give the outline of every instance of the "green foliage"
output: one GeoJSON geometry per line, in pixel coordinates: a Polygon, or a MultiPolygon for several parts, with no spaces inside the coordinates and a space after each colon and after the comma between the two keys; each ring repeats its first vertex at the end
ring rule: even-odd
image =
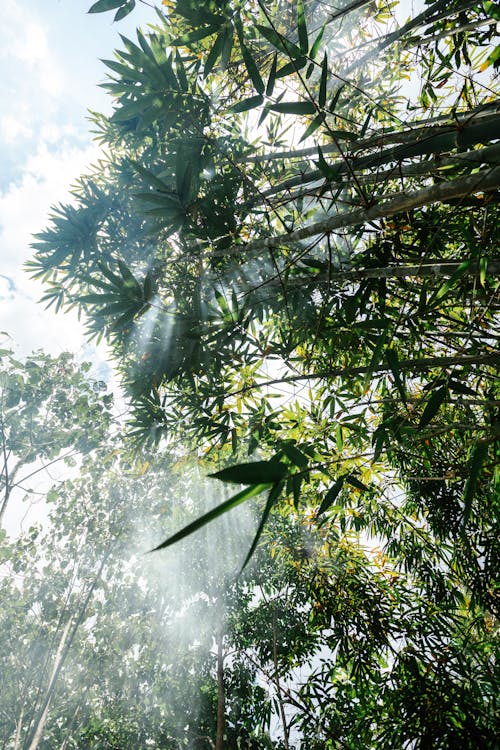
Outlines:
{"type": "MultiPolygon", "coordinates": [[[[108,161],[78,182],[72,206],[56,208],[49,227],[36,237],[30,271],[47,283],[46,302],[77,307],[87,317],[89,334],[108,338],[133,407],[129,431],[139,449],[151,442],[160,453],[186,447],[219,479],[248,487],[172,529],[162,547],[187,542],[189,533],[210,533],[209,521],[221,522],[226,512],[267,488],[256,535],[246,548],[258,558],[267,539],[275,553],[266,573],[290,571],[292,609],[306,613],[310,636],[292,621],[283,648],[297,664],[328,653],[290,702],[305,747],[482,747],[492,743],[495,715],[490,654],[493,648],[498,564],[498,188],[498,82],[494,76],[496,4],[433,2],[398,29],[387,28],[388,10],[383,4],[349,3],[340,8],[309,2],[243,3],[181,0],[165,4],[156,25],[107,60],[113,115],[93,118],[108,161]],[[294,546],[268,536],[281,518],[324,539],[325,550],[294,559],[294,546]],[[484,683],[470,679],[478,670],[486,675],[484,683]]],[[[286,702],[280,681],[293,673],[280,660],[277,619],[270,659],[277,716],[286,702]]],[[[92,12],[123,7],[123,3],[94,4],[92,12]]],[[[271,596],[282,604],[277,583],[271,596]]]]}

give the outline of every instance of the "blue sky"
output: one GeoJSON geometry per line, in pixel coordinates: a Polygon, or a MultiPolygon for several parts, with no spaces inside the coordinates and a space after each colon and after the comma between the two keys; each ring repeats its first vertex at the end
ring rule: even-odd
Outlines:
{"type": "Polygon", "coordinates": [[[110,100],[98,84],[105,79],[105,69],[99,58],[112,58],[112,51],[121,44],[118,34],[134,37],[136,26],[155,20],[154,11],[139,2],[131,16],[116,25],[112,23],[113,13],[87,15],[91,0],[2,0],[2,23],[0,27],[0,164],[0,331],[6,331],[12,338],[11,343],[21,355],[40,347],[55,354],[66,349],[80,351],[84,345],[81,326],[74,316],[48,313],[35,303],[42,293],[41,287],[28,279],[21,266],[30,255],[31,235],[45,226],[51,205],[68,200],[70,186],[84,169],[98,157],[98,150],[89,132],[88,110],[110,111],[110,100]]]}

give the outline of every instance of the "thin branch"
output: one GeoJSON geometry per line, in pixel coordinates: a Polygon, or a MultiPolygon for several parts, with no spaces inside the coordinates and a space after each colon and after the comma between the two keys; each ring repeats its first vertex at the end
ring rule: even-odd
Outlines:
{"type": "MultiPolygon", "coordinates": [[[[235,396],[273,385],[311,380],[335,378],[333,377],[344,378],[370,373],[375,374],[392,371],[388,364],[383,363],[374,367],[367,366],[359,367],[340,367],[302,375],[290,375],[251,384],[227,394],[229,396],[235,396]]],[[[444,368],[452,366],[467,366],[475,364],[484,364],[489,366],[500,365],[500,353],[485,355],[441,356],[431,357],[425,357],[399,361],[399,369],[404,371],[417,372],[435,368],[444,368]]]]}

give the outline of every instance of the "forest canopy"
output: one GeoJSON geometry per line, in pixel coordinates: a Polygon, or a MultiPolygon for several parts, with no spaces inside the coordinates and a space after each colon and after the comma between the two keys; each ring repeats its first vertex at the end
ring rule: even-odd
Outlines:
{"type": "MultiPolygon", "coordinates": [[[[150,691],[154,747],[225,748],[494,748],[498,723],[497,691],[499,515],[499,267],[500,107],[498,87],[500,5],[493,2],[426,2],[407,18],[397,2],[237,1],[163,1],[152,24],[105,60],[112,115],[91,114],[103,158],[76,182],[72,203],[55,207],[47,228],[36,235],[29,273],[45,282],[44,302],[58,309],[77,308],[86,321],[89,338],[108,341],[130,408],[120,459],[110,459],[101,476],[128,460],[139,484],[163,471],[177,494],[195,497],[200,475],[209,475],[217,503],[173,501],[165,524],[151,495],[157,560],[175,559],[176,550],[199,549],[200,533],[218,547],[217,526],[238,505],[255,507],[256,520],[233,575],[205,593],[219,615],[203,665],[205,705],[198,729],[184,734],[155,693],[150,691]],[[173,481],[180,465],[187,477],[173,481]]],[[[113,12],[116,23],[134,10],[135,0],[98,0],[90,13],[113,12]]],[[[72,747],[120,747],[101,738],[85,746],[81,736],[72,747]]],[[[34,750],[32,729],[21,746],[34,750]]],[[[148,678],[155,674],[153,645],[148,678]]]]}

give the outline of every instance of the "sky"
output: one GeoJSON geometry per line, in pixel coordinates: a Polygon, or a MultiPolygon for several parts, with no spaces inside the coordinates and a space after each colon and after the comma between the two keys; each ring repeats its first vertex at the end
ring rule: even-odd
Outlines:
{"type": "Polygon", "coordinates": [[[113,24],[113,13],[87,14],[93,0],[2,0],[2,22],[0,26],[0,165],[0,332],[0,347],[8,345],[22,357],[38,347],[56,356],[63,350],[73,351],[88,359],[94,352],[85,345],[82,326],[74,314],[54,314],[37,303],[43,292],[41,285],[30,280],[22,267],[31,254],[32,235],[47,226],[51,206],[70,199],[69,188],[90,163],[96,162],[99,147],[93,143],[87,116],[88,110],[109,112],[111,103],[104,90],[97,85],[105,80],[105,68],[100,59],[111,58],[113,50],[121,45],[119,33],[135,39],[135,27],[155,21],[153,10],[140,2],[133,13],[121,22],[113,24]]]}

